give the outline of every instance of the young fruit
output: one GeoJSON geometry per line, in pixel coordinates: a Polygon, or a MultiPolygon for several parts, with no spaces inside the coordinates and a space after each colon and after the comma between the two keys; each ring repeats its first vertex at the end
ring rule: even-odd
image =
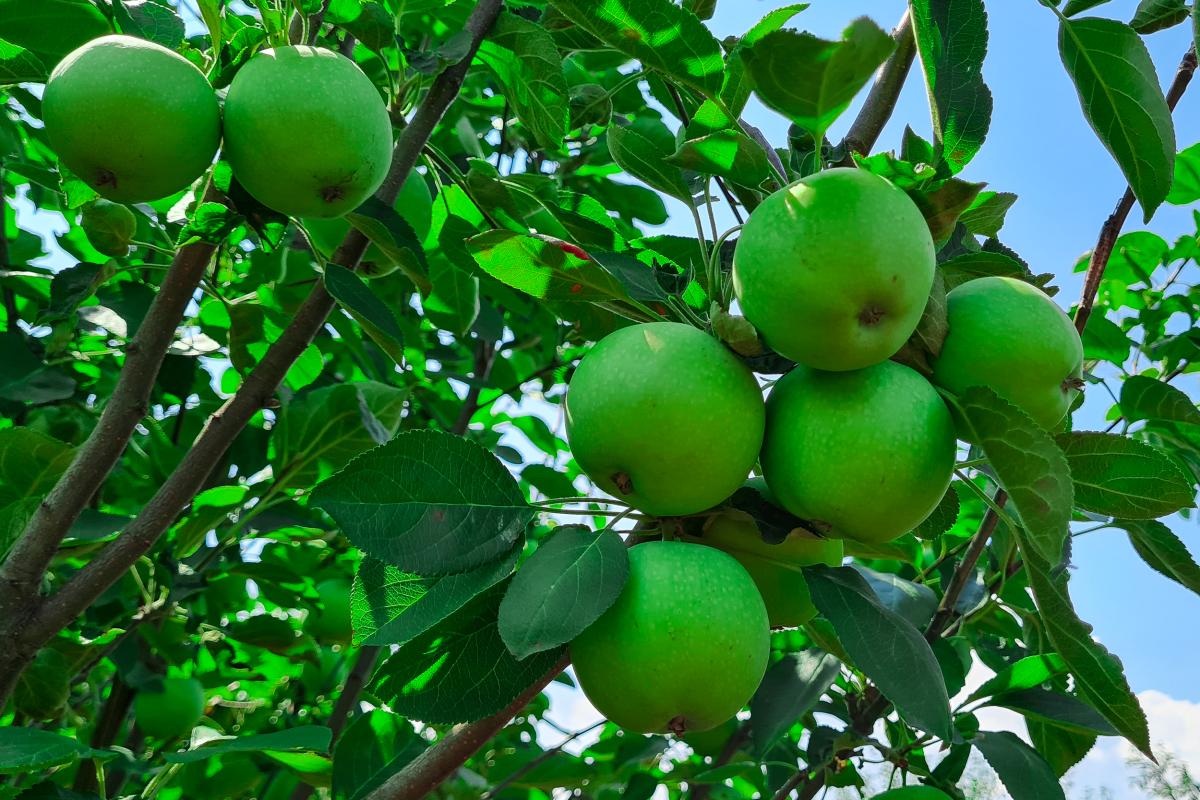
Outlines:
{"type": "Polygon", "coordinates": [[[320,599],[320,608],[310,613],[305,626],[306,631],[319,641],[333,643],[350,642],[352,634],[350,601],[351,591],[350,584],[343,580],[331,579],[322,582],[315,587],[320,599]]]}
{"type": "Polygon", "coordinates": [[[260,51],[234,77],[225,102],[225,154],[240,184],[261,203],[288,216],[329,218],[341,216],[363,202],[381,185],[390,165],[392,141],[390,119],[378,90],[351,60],[324,48],[290,46],[260,51]]]}
{"type": "MultiPolygon", "coordinates": [[[[432,200],[426,181],[416,172],[410,174],[401,187],[394,205],[395,210],[413,230],[418,242],[423,241],[429,233],[432,216],[432,200]]],[[[310,244],[326,259],[330,258],[351,227],[349,222],[342,218],[329,219],[307,218],[301,220],[310,238],[310,244]]],[[[394,271],[398,266],[372,243],[361,259],[358,272],[365,277],[380,277],[394,271]]]]}
{"type": "Polygon", "coordinates": [[[1066,314],[1042,290],[1017,279],[993,276],[972,280],[957,287],[947,295],[948,333],[939,356],[933,361],[933,382],[957,394],[972,386],[986,386],[1027,413],[1042,427],[1053,431],[1062,422],[1082,384],[1083,348],[1079,334],[1066,314]]]}
{"type": "Polygon", "coordinates": [[[139,691],[134,701],[134,713],[137,724],[145,734],[161,739],[171,739],[188,734],[204,715],[205,695],[201,682],[190,678],[165,678],[162,682],[162,692],[139,691]]]}
{"type": "Polygon", "coordinates": [[[129,247],[136,234],[137,222],[135,215],[126,206],[103,199],[96,199],[82,208],[81,223],[88,240],[97,251],[109,256],[120,257],[127,255],[129,247]]]}
{"type": "Polygon", "coordinates": [[[183,190],[211,164],[220,140],[220,115],[215,92],[199,69],[178,54],[152,42],[119,34],[96,38],[66,56],[49,76],[43,96],[42,111],[47,137],[63,164],[101,195],[120,204],[155,200],[183,190]]]}
{"type": "Polygon", "coordinates": [[[679,542],[649,542],[629,550],[630,570],[628,580],[616,603],[569,645],[576,675],[584,694],[609,720],[632,731],[684,733],[711,729],[731,718],[747,702],[760,683],[767,664],[770,642],[766,610],[751,578],[736,560],[714,548],[679,542]]]}
{"type": "Polygon", "coordinates": [[[662,322],[637,325],[617,330],[600,341],[580,363],[571,380],[566,401],[566,427],[572,453],[582,469],[605,491],[650,514],[671,517],[699,512],[720,503],[741,485],[756,459],[763,435],[764,411],[760,389],[752,373],[717,340],[686,324],[662,322]]]}
{"type": "Polygon", "coordinates": [[[955,458],[955,436],[952,418],[938,393],[919,373],[890,360],[856,372],[826,372],[798,367],[777,382],[767,401],[767,425],[761,460],[764,475],[776,499],[787,510],[828,530],[830,535],[871,543],[887,542],[913,529],[933,511],[949,486],[955,458]]]}
{"type": "Polygon", "coordinates": [[[769,196],[754,210],[741,232],[734,255],[733,284],[742,312],[775,351],[799,363],[825,370],[852,370],[875,364],[895,354],[914,331],[926,305],[935,271],[935,247],[923,216],[906,194],[884,179],[859,168],[834,168],[811,175],[769,196]]]}
{"type": "Polygon", "coordinates": [[[951,800],[949,795],[935,788],[927,786],[908,786],[890,790],[878,795],[874,795],[871,800],[951,800]]]}
{"type": "Polygon", "coordinates": [[[754,580],[764,601],[771,627],[799,627],[813,618],[817,613],[800,567],[814,564],[841,565],[843,556],[843,542],[839,539],[818,539],[800,529],[793,530],[782,543],[772,544],[764,540],[754,520],[742,512],[733,511],[710,517],[701,536],[686,539],[722,550],[738,560],[754,580]]]}

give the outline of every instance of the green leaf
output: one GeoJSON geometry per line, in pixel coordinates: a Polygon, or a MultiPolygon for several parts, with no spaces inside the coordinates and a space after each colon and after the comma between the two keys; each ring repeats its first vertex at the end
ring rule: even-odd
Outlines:
{"type": "Polygon", "coordinates": [[[980,251],[957,256],[940,264],[939,268],[945,279],[947,291],[976,278],[996,275],[1011,277],[1027,280],[1032,277],[1019,261],[1003,253],[980,251]]]}
{"type": "Polygon", "coordinates": [[[955,177],[938,184],[936,188],[912,190],[908,193],[922,213],[936,245],[940,247],[948,240],[962,214],[971,206],[986,184],[966,182],[955,177]]]}
{"type": "Polygon", "coordinates": [[[206,740],[201,746],[186,751],[164,754],[164,759],[169,763],[190,763],[232,753],[301,752],[323,753],[328,751],[332,734],[328,726],[308,725],[273,732],[236,737],[218,736],[206,740]]]}
{"type": "Polygon", "coordinates": [[[1181,23],[1189,18],[1189,9],[1184,0],[1141,0],[1129,24],[1134,30],[1143,35],[1149,34],[1181,23]]]}
{"type": "Polygon", "coordinates": [[[150,40],[170,49],[177,49],[185,36],[185,24],[172,7],[158,3],[154,0],[124,0],[113,4],[115,15],[123,32],[144,39],[150,40]]]}
{"type": "Polygon", "coordinates": [[[809,34],[783,30],[770,33],[743,51],[743,59],[754,83],[755,91],[765,105],[781,113],[811,133],[818,142],[833,122],[847,107],[858,92],[893,51],[894,43],[890,36],[864,16],[853,21],[845,31],[841,41],[823,40],[809,34]]]}
{"type": "Polygon", "coordinates": [[[1063,728],[1027,718],[1026,725],[1030,738],[1035,748],[1048,763],[1056,776],[1061,779],[1063,775],[1085,757],[1094,746],[1097,738],[1095,734],[1080,734],[1063,728]]]}
{"type": "Polygon", "coordinates": [[[525,690],[560,658],[562,650],[549,650],[518,661],[507,650],[498,631],[497,614],[501,599],[507,588],[507,581],[478,596],[453,615],[427,632],[401,646],[377,669],[372,690],[394,710],[414,719],[433,724],[448,724],[474,721],[499,711],[525,690]]]}
{"type": "Polygon", "coordinates": [[[970,439],[982,448],[1026,531],[1025,540],[1045,559],[1056,565],[1061,559],[1074,503],[1073,486],[1067,460],[1052,436],[1030,419],[1027,414],[986,387],[970,387],[958,398],[957,405],[962,419],[970,431],[970,439]]]}
{"type": "Polygon", "coordinates": [[[1010,732],[979,732],[973,741],[988,763],[997,773],[1013,800],[1065,800],[1065,795],[1053,771],[1043,758],[1027,744],[1010,732]]]}
{"type": "Polygon", "coordinates": [[[609,127],[606,134],[609,151],[615,162],[626,172],[655,189],[691,205],[692,195],[680,169],[668,161],[674,151],[670,146],[646,135],[631,127],[615,125],[609,127]]]}
{"type": "Polygon", "coordinates": [[[686,170],[727,178],[740,186],[756,187],[771,175],[770,162],[759,144],[744,134],[731,130],[723,130],[699,138],[685,140],[667,161],[686,170]]]}
{"type": "Polygon", "coordinates": [[[1124,675],[1121,663],[1091,636],[1092,627],[1079,620],[1068,593],[1069,573],[1065,570],[1056,571],[1028,543],[1024,531],[1018,530],[1017,535],[1023,553],[1030,586],[1047,635],[1052,645],[1074,676],[1076,690],[1113,725],[1115,729],[1147,756],[1152,756],[1146,718],[1124,675]]]}
{"type": "Polygon", "coordinates": [[[707,28],[693,13],[667,0],[638,0],[634,2],[611,2],[597,3],[592,0],[554,0],[553,6],[564,15],[610,46],[640,61],[645,67],[657,70],[712,98],[722,88],[724,64],[719,43],[707,28]]]}
{"type": "Polygon", "coordinates": [[[32,52],[46,65],[52,67],[70,52],[88,41],[112,32],[107,21],[97,6],[87,0],[0,0],[0,39],[32,52]]]}
{"type": "Polygon", "coordinates": [[[381,710],[373,710],[355,717],[335,745],[333,763],[332,787],[334,796],[340,800],[358,800],[365,797],[425,750],[427,744],[414,730],[412,725],[406,718],[381,710]]]}
{"type": "Polygon", "coordinates": [[[480,446],[461,437],[430,430],[407,432],[351,461],[344,469],[316,486],[309,502],[330,514],[353,544],[368,554],[406,570],[424,575],[441,575],[469,570],[492,561],[510,550],[534,514],[515,480],[498,460],[480,446]]]}
{"type": "MultiPolygon", "coordinates": [[[[1171,187],[1166,199],[1168,203],[1179,205],[1188,205],[1200,199],[1200,142],[1186,148],[1178,153],[1174,163],[1171,187]]],[[[1200,13],[1196,18],[1200,22],[1200,13]]],[[[1196,27],[1200,32],[1200,23],[1196,27]]]]}
{"type": "Polygon", "coordinates": [[[273,434],[275,453],[272,463],[275,482],[282,488],[286,486],[306,487],[345,466],[353,457],[387,441],[398,431],[409,390],[364,380],[325,387],[300,394],[281,408],[273,434]]]}
{"type": "Polygon", "coordinates": [[[1161,574],[1200,595],[1200,568],[1184,543],[1163,523],[1156,520],[1134,521],[1116,520],[1114,526],[1125,530],[1133,547],[1146,563],[1161,574]]]}
{"type": "Polygon", "coordinates": [[[567,131],[569,96],[567,84],[563,74],[563,63],[551,34],[544,27],[511,13],[502,12],[486,39],[480,45],[476,57],[491,69],[503,87],[505,100],[511,104],[521,122],[528,128],[540,146],[556,153],[562,147],[567,131]]]}
{"type": "Polygon", "coordinates": [[[76,384],[74,379],[52,367],[46,365],[31,352],[24,336],[17,330],[10,330],[0,333],[0,398],[16,402],[36,404],[71,398],[75,394],[76,384]]]}
{"type": "Polygon", "coordinates": [[[30,727],[7,726],[0,729],[0,774],[11,774],[40,771],[70,764],[82,756],[86,748],[72,739],[52,732],[30,727]]]}
{"type": "Polygon", "coordinates": [[[1069,17],[1106,3],[1111,0],[1068,0],[1063,10],[1064,15],[1069,17]]]}
{"type": "Polygon", "coordinates": [[[1153,63],[1143,41],[1133,29],[1121,22],[1098,18],[1060,21],[1059,47],[1063,63],[1076,85],[1084,114],[1102,142],[1116,160],[1140,204],[1147,223],[1170,189],[1175,148],[1174,126],[1153,63]]]}
{"type": "Polygon", "coordinates": [[[982,191],[960,216],[959,220],[970,232],[981,236],[996,237],[1003,226],[1007,212],[1018,198],[1016,194],[1005,192],[982,191]]]}
{"type": "Polygon", "coordinates": [[[373,196],[345,216],[346,220],[377,246],[390,261],[398,265],[399,269],[425,295],[432,289],[428,276],[428,265],[425,252],[418,238],[410,225],[392,206],[373,196]]]}
{"type": "Polygon", "coordinates": [[[1151,519],[1195,506],[1193,486],[1175,461],[1149,444],[1125,436],[1095,432],[1073,432],[1057,436],[1056,441],[1066,455],[1075,489],[1075,503],[1079,508],[1099,514],[1130,519],[1151,519]]]}
{"type": "Polygon", "coordinates": [[[966,703],[983,698],[1007,692],[1034,688],[1067,671],[1066,663],[1055,653],[1028,656],[1010,665],[982,684],[967,698],[966,703]]]}
{"type": "Polygon", "coordinates": [[[626,293],[616,278],[576,247],[545,236],[497,229],[470,238],[467,242],[468,249],[481,269],[498,280],[538,299],[554,301],[591,302],[625,298],[626,293]]]}
{"type": "Polygon", "coordinates": [[[841,663],[833,656],[811,648],[795,653],[789,653],[770,667],[750,702],[752,724],[751,733],[757,754],[765,754],[785,731],[814,707],[839,674],[841,663]]]}
{"type": "Polygon", "coordinates": [[[1094,709],[1074,696],[1060,692],[1035,687],[1008,692],[994,697],[989,704],[1009,709],[1030,717],[1080,733],[1094,733],[1108,736],[1117,734],[1116,730],[1094,709]]]}
{"type": "MultiPolygon", "coordinates": [[[[724,82],[720,97],[726,110],[736,116],[741,114],[752,92],[752,82],[747,75],[744,61],[742,57],[745,50],[752,46],[768,34],[779,30],[796,15],[809,7],[810,3],[796,3],[770,11],[741,38],[727,56],[724,82]]],[[[720,127],[733,124],[734,120],[730,119],[711,101],[706,101],[696,113],[693,122],[708,114],[723,121],[720,127]]]]}
{"type": "Polygon", "coordinates": [[[617,533],[608,529],[594,533],[584,526],[570,525],[560,528],[534,552],[513,578],[499,607],[498,632],[511,653],[519,659],[568,643],[585,630],[616,601],[627,579],[629,570],[625,544],[617,533]]]}
{"type": "Polygon", "coordinates": [[[1085,359],[1089,360],[1093,359],[1102,360],[1122,366],[1129,357],[1133,343],[1121,327],[1110,320],[1102,313],[1089,315],[1081,337],[1085,359]]]}
{"type": "Polygon", "coordinates": [[[907,621],[914,627],[919,629],[930,623],[938,604],[938,599],[935,593],[927,586],[906,580],[892,573],[880,572],[855,563],[852,568],[862,575],[876,595],[881,604],[907,621]]]}
{"type": "Polygon", "coordinates": [[[956,174],[971,160],[981,147],[989,128],[992,110],[992,95],[982,79],[982,69],[988,42],[987,17],[982,0],[915,0],[911,4],[914,37],[925,75],[930,102],[937,158],[947,174],[956,174]]]}
{"type": "Polygon", "coordinates": [[[953,528],[958,518],[960,511],[960,499],[953,483],[948,489],[936,508],[912,533],[920,539],[931,540],[935,539],[953,528]]]}
{"type": "Polygon", "coordinates": [[[24,528],[41,500],[71,463],[75,450],[66,444],[29,428],[14,427],[0,430],[0,557],[7,552],[9,547],[24,528]]]}
{"type": "Polygon", "coordinates": [[[866,580],[851,567],[806,567],[804,571],[815,605],[833,626],[838,638],[857,667],[873,681],[910,724],[943,738],[949,737],[951,728],[949,702],[940,667],[928,643],[911,623],[882,604],[866,580]]]}
{"type": "Polygon", "coordinates": [[[26,82],[44,82],[48,76],[49,70],[38,56],[29,50],[7,41],[0,39],[0,85],[8,85],[26,82]]]}
{"type": "Polygon", "coordinates": [[[1193,424],[1200,424],[1200,411],[1189,397],[1181,390],[1159,379],[1141,375],[1127,377],[1122,383],[1119,403],[1122,414],[1130,422],[1145,420],[1165,420],[1193,424]]]}
{"type": "Polygon", "coordinates": [[[409,573],[369,557],[364,559],[358,570],[352,591],[352,625],[356,643],[378,646],[403,644],[424,633],[461,608],[474,598],[511,574],[522,549],[520,542],[508,555],[468,571],[437,577],[424,577],[409,573]]]}
{"type": "Polygon", "coordinates": [[[347,268],[331,262],[325,268],[325,288],[392,360],[399,366],[403,366],[403,333],[393,312],[370,288],[365,281],[347,268]]]}

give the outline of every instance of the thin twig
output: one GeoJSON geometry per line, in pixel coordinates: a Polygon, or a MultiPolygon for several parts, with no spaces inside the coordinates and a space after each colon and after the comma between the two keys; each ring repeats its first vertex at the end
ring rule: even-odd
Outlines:
{"type": "MultiPolygon", "coordinates": [[[[1074,319],[1077,330],[1082,333],[1091,314],[1104,272],[1117,240],[1135,201],[1133,190],[1130,186],[1125,191],[1112,214],[1108,217],[1101,229],[1097,243],[1090,256],[1081,297],[1074,319]]],[[[1173,111],[1191,80],[1197,67],[1197,57],[1194,44],[1184,56],[1166,96],[1168,107],[1173,111]]]]}
{"type": "Polygon", "coordinates": [[[533,759],[527,762],[492,787],[480,797],[480,800],[491,800],[522,777],[563,750],[566,745],[606,724],[607,720],[602,720],[586,728],[571,734],[556,746],[546,750],[533,759]]]}

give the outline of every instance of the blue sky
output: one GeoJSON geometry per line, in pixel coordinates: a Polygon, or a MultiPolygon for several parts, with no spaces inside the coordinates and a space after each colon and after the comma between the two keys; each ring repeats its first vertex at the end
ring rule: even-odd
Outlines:
{"type": "MultiPolygon", "coordinates": [[[[1081,276],[1071,272],[1080,255],[1092,248],[1102,223],[1113,210],[1127,183],[1084,119],[1073,85],[1060,62],[1057,47],[1057,18],[1035,0],[988,1],[990,42],[983,75],[994,96],[994,112],[987,140],[962,177],[988,183],[991,190],[1015,192],[1020,198],[1010,211],[1000,238],[1029,261],[1035,272],[1053,272],[1061,289],[1056,299],[1066,307],[1080,296],[1081,276]]],[[[1081,617],[1096,626],[1095,635],[1123,659],[1134,691],[1155,689],[1180,699],[1200,701],[1200,687],[1194,679],[1200,646],[1200,597],[1148,570],[1119,531],[1103,531],[1076,539],[1072,591],[1081,617]]],[[[888,30],[899,20],[906,4],[901,0],[818,0],[792,20],[793,27],[835,39],[854,17],[866,15],[888,30]]],[[[915,68],[876,149],[897,149],[906,124],[928,139],[931,126],[923,79],[915,68]]],[[[709,25],[718,38],[744,33],[768,11],[786,4],[783,0],[721,0],[709,25]]],[[[1185,25],[1151,35],[1148,42],[1162,85],[1168,85],[1187,46],[1191,29],[1185,25]]],[[[1147,226],[1141,225],[1141,210],[1136,207],[1125,230],[1150,229],[1170,240],[1195,230],[1191,208],[1163,206],[1147,226]]],[[[1175,116],[1179,150],[1200,140],[1200,89],[1184,97],[1175,116]]],[[[786,141],[787,121],[753,101],[745,117],[779,147],[786,141]]],[[[1096,429],[1112,401],[1099,390],[1076,419],[1078,428],[1096,429]]],[[[1137,5],[1136,0],[1116,0],[1087,13],[1128,21],[1137,5]]],[[[684,235],[695,235],[691,219],[680,203],[669,201],[673,219],[664,227],[684,235]]],[[[1200,557],[1200,525],[1177,518],[1170,524],[1200,557]]],[[[831,141],[841,137],[857,109],[857,102],[830,132],[831,141]]],[[[1193,394],[1197,387],[1195,377],[1185,376],[1176,384],[1193,394]]]]}

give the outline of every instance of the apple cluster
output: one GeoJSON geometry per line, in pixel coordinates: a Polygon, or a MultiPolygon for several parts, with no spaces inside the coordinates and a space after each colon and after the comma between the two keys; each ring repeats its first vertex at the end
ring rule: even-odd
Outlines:
{"type": "Polygon", "coordinates": [[[662,321],[621,328],[596,344],[575,370],[566,399],[567,433],[574,459],[598,487],[649,516],[701,518],[702,526],[677,525],[682,541],[646,543],[632,549],[629,581],[617,603],[571,645],[580,686],[600,711],[623,726],[647,732],[701,730],[724,722],[747,701],[763,676],[771,627],[804,625],[815,613],[800,567],[841,562],[844,541],[882,544],[911,531],[932,513],[950,486],[959,439],[970,441],[968,426],[952,412],[934,384],[953,395],[973,386],[987,386],[1049,430],[1061,425],[1081,385],[1083,347],[1071,319],[1041,290],[1015,278],[990,276],[964,282],[947,294],[948,335],[933,363],[932,380],[891,359],[912,336],[925,310],[937,270],[935,246],[920,210],[902,190],[864,169],[834,168],[805,178],[767,197],[745,223],[735,250],[732,278],[740,309],[771,348],[797,365],[773,384],[766,400],[755,374],[715,338],[690,325],[662,321]],[[742,485],[802,521],[780,544],[766,541],[751,516],[726,504],[742,485]]]}
{"type": "MultiPolygon", "coordinates": [[[[315,247],[328,256],[349,227],[342,218],[381,186],[391,164],[392,124],[380,92],[352,60],[328,49],[304,46],[278,47],[257,52],[236,73],[221,104],[207,77],[188,59],[153,42],[122,35],[109,35],[90,41],[66,56],[49,76],[43,98],[43,115],[47,136],[62,163],[103,197],[120,204],[157,200],[187,188],[211,166],[219,146],[241,186],[262,205],[286,215],[312,221],[315,247]]],[[[408,180],[401,197],[418,211],[409,221],[420,239],[429,228],[429,192],[422,179],[408,180]]]]}

